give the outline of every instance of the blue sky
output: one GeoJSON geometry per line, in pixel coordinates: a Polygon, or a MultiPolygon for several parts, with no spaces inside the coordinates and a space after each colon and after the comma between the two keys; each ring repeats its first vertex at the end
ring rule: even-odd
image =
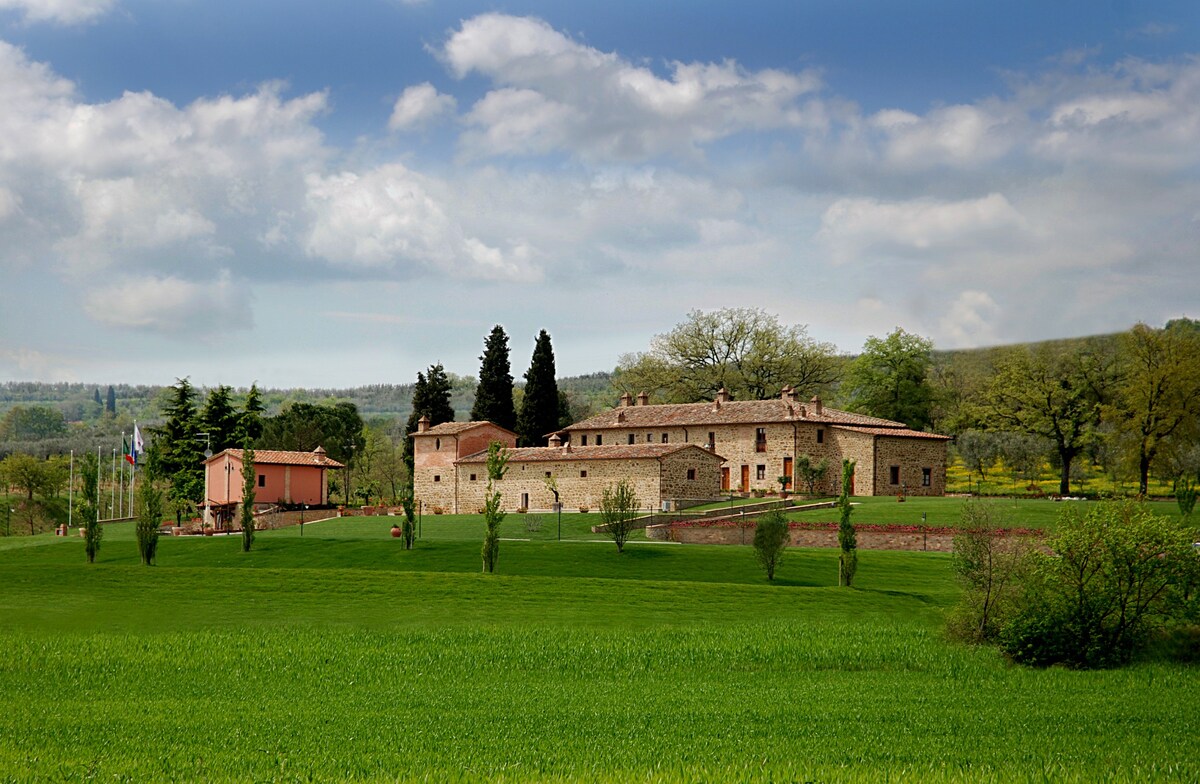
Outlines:
{"type": "Polygon", "coordinates": [[[698,308],[760,306],[849,352],[898,325],[952,348],[1105,332],[1197,313],[1200,213],[1200,3],[1096,2],[495,3],[371,0],[351,3],[85,0],[0,0],[0,379],[164,383],[188,374],[199,384],[341,386],[410,380],[435,360],[457,373],[476,373],[483,338],[495,322],[506,325],[519,374],[540,328],[551,331],[561,374],[608,369],[698,308]]]}

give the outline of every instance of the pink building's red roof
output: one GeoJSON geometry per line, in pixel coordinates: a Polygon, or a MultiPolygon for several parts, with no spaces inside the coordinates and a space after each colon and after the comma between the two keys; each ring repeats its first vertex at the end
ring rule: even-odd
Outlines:
{"type": "MultiPolygon", "coordinates": [[[[259,464],[269,464],[303,466],[316,466],[326,468],[344,468],[343,464],[327,457],[324,451],[318,448],[319,451],[308,452],[273,450],[254,450],[254,463],[259,464]]],[[[209,459],[205,462],[212,462],[226,454],[239,461],[243,460],[244,451],[240,449],[227,449],[209,459]]]]}

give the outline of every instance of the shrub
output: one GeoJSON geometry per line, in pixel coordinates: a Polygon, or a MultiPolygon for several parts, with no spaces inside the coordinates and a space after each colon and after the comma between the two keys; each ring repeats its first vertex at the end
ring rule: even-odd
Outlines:
{"type": "Polygon", "coordinates": [[[971,501],[964,505],[961,514],[962,530],[955,534],[953,545],[953,564],[956,575],[965,590],[959,604],[951,611],[948,621],[948,629],[952,637],[975,643],[996,641],[1007,619],[1011,617],[1021,580],[1028,568],[1031,545],[1025,537],[1009,535],[998,529],[998,508],[983,502],[971,501]]]}
{"type": "Polygon", "coordinates": [[[161,523],[164,512],[164,500],[162,492],[148,478],[138,489],[138,513],[135,525],[135,533],[140,557],[143,564],[152,565],[155,561],[161,523]]]}
{"type": "Polygon", "coordinates": [[[1107,667],[1127,663],[1155,637],[1195,621],[1200,610],[1200,558],[1191,543],[1188,531],[1167,518],[1156,516],[1143,504],[1128,502],[1099,503],[1085,514],[1072,505],[1063,509],[1057,534],[1047,541],[1054,554],[1037,556],[1035,568],[1024,584],[1019,609],[1000,633],[1001,646],[1015,661],[1035,665],[1063,664],[1082,668],[1107,667]]]}
{"type": "Polygon", "coordinates": [[[772,510],[758,517],[753,540],[753,546],[756,558],[766,571],[769,582],[773,580],[775,571],[782,558],[789,539],[789,529],[786,517],[782,511],[772,510]]]}
{"type": "Polygon", "coordinates": [[[620,480],[616,484],[605,487],[602,492],[600,510],[605,530],[613,539],[619,552],[623,552],[623,547],[633,527],[632,521],[636,515],[639,501],[631,485],[625,480],[620,480]]]}

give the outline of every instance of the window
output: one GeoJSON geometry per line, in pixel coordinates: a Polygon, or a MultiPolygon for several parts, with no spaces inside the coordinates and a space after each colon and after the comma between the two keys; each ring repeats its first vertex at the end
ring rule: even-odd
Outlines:
{"type": "Polygon", "coordinates": [[[767,450],[766,444],[767,440],[766,435],[766,428],[761,427],[756,429],[755,442],[755,452],[766,452],[767,450]]]}
{"type": "Polygon", "coordinates": [[[581,437],[580,446],[587,446],[588,442],[588,437],[586,434],[582,434],[581,437]]]}
{"type": "Polygon", "coordinates": [[[435,450],[440,450],[440,437],[435,439],[435,450]]]}
{"type": "Polygon", "coordinates": [[[469,480],[473,482],[478,480],[477,479],[477,474],[473,473],[469,475],[469,480]]]}
{"type": "Polygon", "coordinates": [[[756,466],[756,480],[764,480],[766,477],[766,466],[764,465],[760,464],[756,466]]]}
{"type": "Polygon", "coordinates": [[[550,478],[552,475],[553,474],[549,471],[545,471],[544,474],[546,478],[550,478]]]}
{"type": "Polygon", "coordinates": [[[595,441],[595,445],[598,446],[602,445],[602,434],[596,434],[595,441]]]}
{"type": "Polygon", "coordinates": [[[587,470],[581,470],[580,473],[580,478],[587,478],[587,470]]]}
{"type": "Polygon", "coordinates": [[[265,487],[266,479],[266,475],[259,474],[257,477],[257,486],[261,488],[265,487]]]}
{"type": "Polygon", "coordinates": [[[646,442],[650,444],[653,440],[653,436],[651,433],[647,433],[646,436],[646,442]]]}
{"type": "Polygon", "coordinates": [[[434,475],[433,480],[436,484],[440,482],[440,475],[434,475]]]}
{"type": "Polygon", "coordinates": [[[666,445],[669,441],[669,437],[668,433],[663,433],[661,437],[661,442],[666,445]]]}
{"type": "Polygon", "coordinates": [[[687,480],[694,481],[696,477],[696,470],[693,468],[687,468],[687,480]]]}
{"type": "Polygon", "coordinates": [[[708,432],[708,443],[711,448],[715,448],[716,441],[715,436],[715,432],[708,432]]]}
{"type": "Polygon", "coordinates": [[[820,444],[824,442],[824,430],[819,427],[816,431],[816,442],[820,444]]]}
{"type": "Polygon", "coordinates": [[[635,442],[635,435],[631,433],[631,434],[628,435],[628,444],[632,446],[635,442]]]}
{"type": "Polygon", "coordinates": [[[889,466],[889,476],[890,484],[897,485],[900,483],[900,466],[889,466]]]}
{"type": "Polygon", "coordinates": [[[932,468],[922,468],[922,487],[931,487],[932,472],[932,468]]]}

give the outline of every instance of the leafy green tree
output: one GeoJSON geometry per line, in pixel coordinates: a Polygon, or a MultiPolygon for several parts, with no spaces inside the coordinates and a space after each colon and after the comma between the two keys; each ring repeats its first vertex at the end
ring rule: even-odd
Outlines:
{"type": "Polygon", "coordinates": [[[470,417],[471,421],[489,421],[513,431],[516,426],[516,413],[513,400],[513,378],[511,374],[509,340],[502,326],[496,324],[486,340],[479,373],[479,380],[470,417]]]}
{"type": "Polygon", "coordinates": [[[851,587],[857,568],[857,548],[856,531],[851,522],[852,506],[850,496],[856,462],[848,459],[842,459],[842,488],[838,503],[840,515],[838,539],[840,549],[839,564],[839,586],[851,587]]]}
{"type": "Polygon", "coordinates": [[[242,468],[243,488],[243,497],[240,510],[241,516],[242,540],[242,552],[249,552],[253,545],[255,529],[254,510],[256,481],[255,458],[255,453],[250,443],[246,442],[243,448],[243,464],[242,468]]]}
{"type": "Polygon", "coordinates": [[[931,422],[933,406],[933,390],[928,378],[932,362],[932,341],[897,328],[885,338],[868,337],[862,353],[851,364],[842,385],[842,392],[846,397],[848,410],[904,423],[913,429],[925,430],[931,422]]]}
{"type": "Polygon", "coordinates": [[[231,399],[231,387],[224,385],[219,385],[210,390],[205,404],[200,413],[198,427],[201,431],[208,433],[208,441],[214,454],[229,448],[235,448],[241,444],[237,437],[241,422],[239,413],[234,409],[231,399]]]}
{"type": "Polygon", "coordinates": [[[35,494],[42,494],[47,481],[47,468],[46,463],[30,455],[18,452],[10,455],[0,462],[0,475],[9,485],[14,486],[26,496],[28,502],[32,503],[35,494]]]}
{"type": "Polygon", "coordinates": [[[981,479],[986,480],[986,472],[991,469],[999,458],[1001,453],[1001,437],[993,432],[970,429],[959,434],[955,441],[955,447],[958,455],[970,473],[978,474],[981,479]]]}
{"type": "Polygon", "coordinates": [[[89,451],[83,455],[79,462],[79,468],[81,480],[81,489],[78,513],[83,522],[85,550],[88,563],[93,563],[98,553],[103,535],[103,530],[99,522],[99,465],[97,457],[89,451]]]}
{"type": "Polygon", "coordinates": [[[996,371],[985,395],[985,407],[995,428],[1012,430],[1047,439],[1052,444],[1060,466],[1060,495],[1070,495],[1071,464],[1095,437],[1094,427],[1098,424],[1101,400],[1093,371],[1095,366],[1091,355],[1073,351],[1063,351],[1044,345],[1034,350],[1026,348],[1014,349],[998,361],[996,371]]]}
{"type": "Polygon", "coordinates": [[[773,581],[775,571],[782,559],[789,540],[789,528],[787,518],[781,510],[772,510],[760,516],[756,523],[753,544],[756,559],[765,570],[769,581],[773,581]]]}
{"type": "Polygon", "coordinates": [[[153,481],[146,480],[137,488],[137,515],[135,526],[135,532],[140,557],[143,565],[153,565],[156,557],[160,528],[165,510],[163,494],[153,481]]]}
{"type": "Polygon", "coordinates": [[[784,326],[776,316],[759,309],[743,308],[726,308],[710,312],[695,310],[671,331],[654,337],[648,352],[622,356],[613,384],[621,390],[632,395],[644,391],[665,402],[686,403],[710,399],[723,387],[734,399],[751,400],[773,398],[784,385],[792,385],[800,395],[816,394],[840,378],[840,364],[832,344],[818,342],[809,337],[805,325],[784,326]]]}
{"type": "Polygon", "coordinates": [[[1104,410],[1130,446],[1137,469],[1140,494],[1146,495],[1152,466],[1166,443],[1174,436],[1194,437],[1200,430],[1200,333],[1180,326],[1158,330],[1139,323],[1122,336],[1120,355],[1122,374],[1113,403],[1104,410]]]}
{"type": "Polygon", "coordinates": [[[1023,587],[1019,610],[1001,632],[1001,647],[1018,662],[1041,666],[1061,663],[1075,667],[1105,667],[1123,664],[1131,660],[1155,634],[1195,622],[1199,610],[1200,562],[1191,543],[1191,531],[1164,517],[1153,514],[1144,504],[1127,501],[1094,504],[1085,511],[1072,504],[1063,508],[1056,533],[1045,542],[1052,555],[1035,554],[1037,567],[1023,587]]]}
{"type": "Polygon", "coordinates": [[[633,529],[633,521],[638,513],[639,500],[631,484],[623,479],[603,488],[600,504],[600,510],[604,531],[613,539],[619,553],[623,552],[623,548],[633,529]]]}
{"type": "Polygon", "coordinates": [[[10,409],[0,421],[0,440],[23,441],[35,441],[65,436],[69,432],[62,411],[46,406],[24,406],[18,405],[10,409]]]}
{"type": "Polygon", "coordinates": [[[519,446],[527,447],[544,446],[549,433],[558,430],[560,418],[560,403],[556,378],[555,361],[550,335],[542,329],[536,340],[530,366],[524,375],[526,382],[516,426],[519,446]]]}
{"type": "Polygon", "coordinates": [[[499,543],[499,528],[506,514],[502,509],[502,495],[496,486],[504,477],[507,471],[509,456],[503,445],[496,440],[489,444],[486,466],[488,477],[484,508],[485,536],[482,548],[483,571],[487,573],[494,572],[498,557],[499,543]]]}

